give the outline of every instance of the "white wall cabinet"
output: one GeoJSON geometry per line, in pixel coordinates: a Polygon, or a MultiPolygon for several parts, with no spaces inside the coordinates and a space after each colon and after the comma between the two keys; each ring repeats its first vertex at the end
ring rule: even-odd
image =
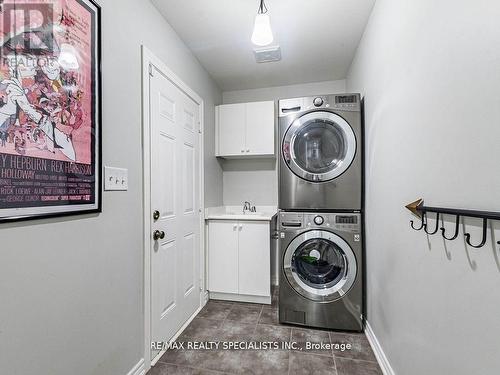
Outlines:
{"type": "Polygon", "coordinates": [[[262,221],[239,221],[209,220],[208,225],[208,288],[212,298],[261,303],[271,303],[270,257],[270,227],[269,222],[262,221]]]}
{"type": "Polygon", "coordinates": [[[222,105],[216,107],[216,156],[229,158],[242,157],[252,157],[261,156],[274,157],[275,153],[275,105],[273,101],[244,103],[222,105]]]}
{"type": "Polygon", "coordinates": [[[231,104],[218,107],[218,130],[216,133],[216,138],[218,136],[218,147],[220,156],[240,156],[246,154],[246,128],[245,115],[246,111],[245,104],[231,104]]]}

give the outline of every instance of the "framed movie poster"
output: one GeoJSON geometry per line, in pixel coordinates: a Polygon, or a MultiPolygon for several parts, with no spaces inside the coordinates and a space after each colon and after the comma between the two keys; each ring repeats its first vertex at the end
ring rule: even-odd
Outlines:
{"type": "Polygon", "coordinates": [[[0,221],[20,220],[56,216],[101,212],[101,86],[100,63],[100,7],[90,0],[0,0],[1,13],[0,114],[0,221]]]}

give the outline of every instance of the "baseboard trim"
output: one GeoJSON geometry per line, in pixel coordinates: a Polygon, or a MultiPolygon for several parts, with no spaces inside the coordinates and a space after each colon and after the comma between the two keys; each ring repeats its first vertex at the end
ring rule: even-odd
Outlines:
{"type": "Polygon", "coordinates": [[[243,302],[251,303],[264,304],[271,305],[272,301],[271,295],[267,297],[263,296],[254,296],[237,294],[225,293],[213,292],[209,292],[209,298],[211,299],[228,301],[243,302]]]}
{"type": "Polygon", "coordinates": [[[127,375],[145,375],[145,362],[144,358],[141,358],[137,364],[129,371],[127,375]]]}
{"type": "MultiPolygon", "coordinates": [[[[207,303],[203,303],[203,305],[198,308],[195,312],[183,325],[171,339],[168,344],[171,344],[177,340],[178,338],[194,319],[199,313],[205,305],[207,303]]],[[[155,366],[156,364],[166,351],[167,350],[166,348],[162,350],[152,359],[151,363],[151,367],[155,366]]]]}
{"type": "Polygon", "coordinates": [[[390,364],[384,352],[382,347],[370,325],[367,320],[365,328],[365,333],[372,348],[379,364],[384,375],[396,375],[390,364]]]}
{"type": "Polygon", "coordinates": [[[206,290],[203,294],[203,300],[202,302],[203,306],[206,305],[206,304],[209,300],[209,292],[207,291],[206,290]]]}

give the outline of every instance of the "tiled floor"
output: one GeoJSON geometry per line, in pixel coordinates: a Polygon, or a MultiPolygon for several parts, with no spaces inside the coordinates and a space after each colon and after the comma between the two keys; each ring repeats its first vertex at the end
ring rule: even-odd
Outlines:
{"type": "Polygon", "coordinates": [[[217,341],[224,342],[239,341],[263,343],[270,342],[295,342],[299,345],[295,349],[245,350],[222,350],[222,348],[209,350],[180,349],[167,351],[147,375],[215,375],[219,374],[300,375],[381,375],[382,373],[366,338],[363,334],[351,334],[308,329],[278,324],[277,305],[277,291],[273,291],[273,306],[217,301],[210,301],[183,333],[178,341],[186,343],[190,341],[217,341]],[[306,348],[305,342],[341,344],[351,343],[352,350],[330,350],[306,348]]]}

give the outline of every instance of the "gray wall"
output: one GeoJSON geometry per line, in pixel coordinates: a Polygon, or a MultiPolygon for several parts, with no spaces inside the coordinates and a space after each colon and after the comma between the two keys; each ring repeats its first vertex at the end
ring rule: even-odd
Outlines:
{"type": "Polygon", "coordinates": [[[244,201],[249,201],[258,206],[277,206],[277,196],[278,190],[277,186],[278,180],[276,163],[276,159],[251,159],[249,160],[226,160],[222,162],[223,170],[223,201],[225,205],[242,205],[244,201]]]}
{"type": "MultiPolygon", "coordinates": [[[[277,167],[276,160],[262,160],[235,160],[223,161],[223,175],[224,187],[223,200],[225,205],[238,205],[248,200],[257,205],[266,205],[277,206],[278,202],[277,167]]],[[[277,100],[285,98],[289,98],[322,94],[340,93],[345,92],[345,80],[319,82],[246,90],[223,92],[223,104],[259,101],[277,100]]]]}
{"type": "Polygon", "coordinates": [[[218,88],[149,1],[127,0],[102,0],[103,70],[103,164],[129,168],[129,191],[121,193],[104,193],[102,215],[37,221],[20,224],[0,225],[0,374],[79,375],[125,375],[143,356],[143,286],[141,155],[141,59],[140,48],[143,43],[155,53],[205,100],[206,152],[206,199],[208,205],[220,205],[222,201],[222,173],[214,156],[214,104],[219,104],[222,99],[218,88]]]}
{"type": "Polygon", "coordinates": [[[345,92],[346,83],[345,80],[337,80],[335,81],[330,81],[306,83],[283,86],[278,86],[265,88],[233,91],[227,91],[223,92],[223,100],[224,104],[258,101],[275,100],[298,97],[313,95],[337,93],[345,92]]]}
{"type": "MultiPolygon", "coordinates": [[[[494,374],[499,372],[500,302],[500,254],[495,242],[500,239],[500,223],[495,223],[493,232],[489,228],[487,245],[481,251],[465,247],[462,234],[457,241],[445,243],[440,235],[430,237],[409,228],[410,215],[404,208],[405,204],[423,196],[430,205],[438,205],[500,211],[500,176],[498,170],[500,135],[500,33],[500,3],[486,0],[400,1],[378,0],[375,7],[348,77],[348,90],[363,92],[366,103],[367,149],[367,227],[368,319],[396,373],[401,375],[494,374]]],[[[480,221],[467,219],[466,230],[473,232],[473,242],[480,242],[480,221]]],[[[452,217],[446,217],[446,227],[453,231],[452,217]]]]}

